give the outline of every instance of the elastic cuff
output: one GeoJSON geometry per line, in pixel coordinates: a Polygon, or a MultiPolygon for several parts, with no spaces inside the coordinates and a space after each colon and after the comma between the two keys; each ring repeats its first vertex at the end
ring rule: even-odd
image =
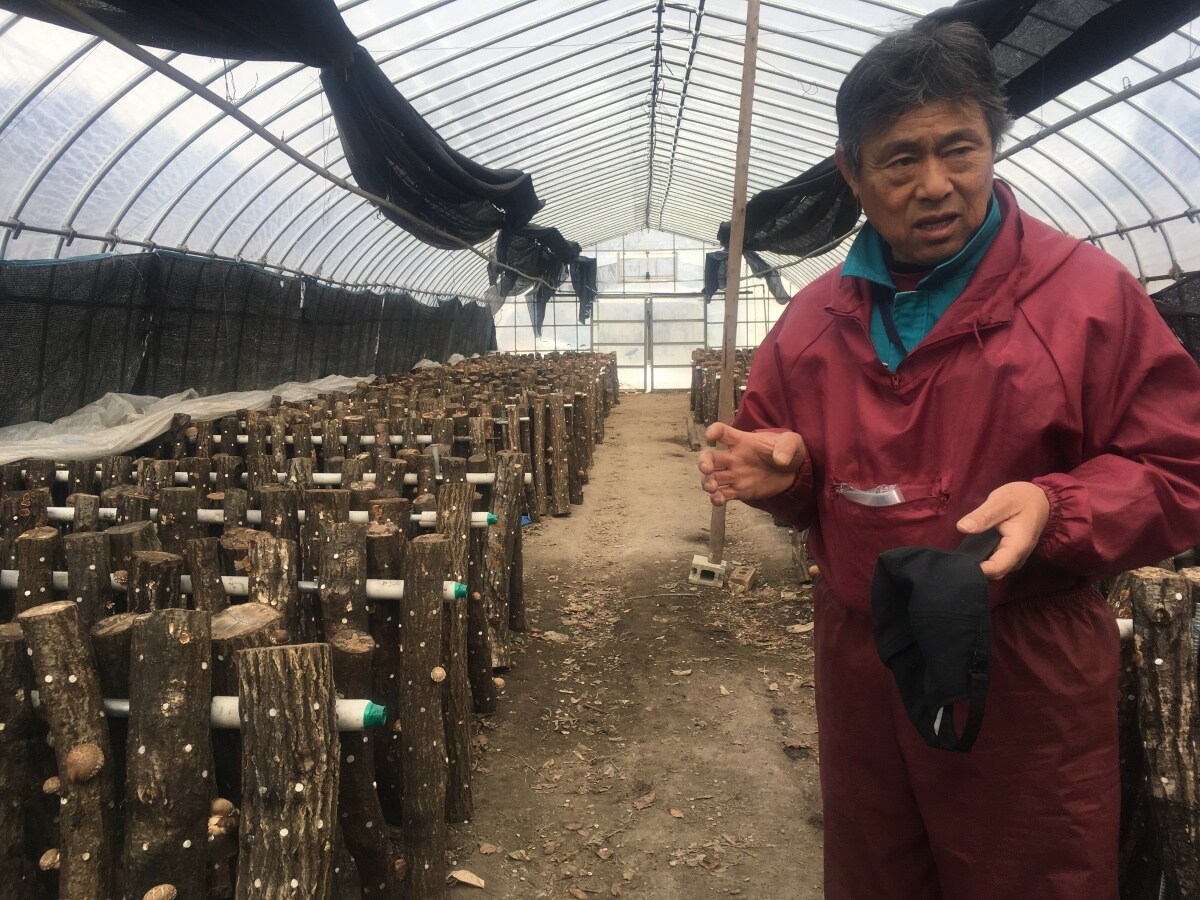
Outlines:
{"type": "Polygon", "coordinates": [[[1059,486],[1040,478],[1036,478],[1031,482],[1041,489],[1046,496],[1049,504],[1049,515],[1046,523],[1033,550],[1033,554],[1040,556],[1046,556],[1045,551],[1053,548],[1055,544],[1061,543],[1063,536],[1063,497],[1059,486]]]}

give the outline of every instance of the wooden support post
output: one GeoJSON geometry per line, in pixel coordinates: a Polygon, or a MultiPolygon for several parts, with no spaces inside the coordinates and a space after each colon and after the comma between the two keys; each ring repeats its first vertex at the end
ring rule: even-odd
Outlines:
{"type": "Polygon", "coordinates": [[[52,584],[52,575],[60,549],[61,538],[57,529],[48,525],[34,528],[20,535],[16,542],[18,581],[15,610],[19,613],[55,599],[52,584]]]}
{"type": "Polygon", "coordinates": [[[27,661],[25,641],[18,625],[11,623],[0,626],[0,718],[0,883],[14,900],[35,900],[39,895],[35,869],[26,852],[26,809],[32,801],[33,775],[30,756],[33,716],[29,696],[32,680],[27,661]]]}
{"type": "Polygon", "coordinates": [[[320,597],[325,635],[331,635],[345,627],[364,632],[369,630],[366,590],[367,568],[366,543],[367,527],[364,523],[330,523],[325,533],[325,542],[321,545],[320,568],[320,597]]]}
{"type": "Polygon", "coordinates": [[[191,606],[196,609],[204,610],[214,615],[224,610],[230,604],[222,583],[219,558],[219,538],[212,537],[188,540],[184,548],[185,568],[191,577],[192,593],[191,606]]]}
{"type": "MultiPolygon", "coordinates": [[[[736,334],[745,224],[753,97],[755,81],[758,38],[759,0],[748,0],[738,130],[734,171],[734,187],[724,304],[722,372],[718,418],[727,424],[732,418],[736,334]]],[[[723,560],[726,506],[711,507],[709,561],[717,565],[723,560]]]]}
{"type": "Polygon", "coordinates": [[[1139,673],[1139,718],[1147,767],[1147,778],[1163,853],[1163,865],[1169,896],[1183,898],[1200,896],[1200,730],[1198,724],[1197,641],[1193,628],[1200,591],[1200,569],[1187,569],[1178,574],[1149,566],[1135,571],[1131,596],[1139,673]]]}
{"type": "MultiPolygon", "coordinates": [[[[474,816],[471,786],[471,726],[472,704],[470,683],[468,677],[468,600],[464,597],[445,602],[442,657],[447,671],[443,694],[448,770],[446,801],[446,818],[448,822],[466,822],[474,816]]],[[[439,498],[437,532],[446,536],[449,543],[449,579],[464,584],[468,583],[471,503],[474,491],[472,484],[457,483],[443,484],[439,498]]]]}
{"type": "Polygon", "coordinates": [[[31,656],[43,711],[50,728],[61,783],[59,896],[65,898],[100,898],[113,896],[114,855],[114,791],[110,744],[98,681],[87,636],[81,624],[75,603],[60,601],[31,608],[18,616],[31,656]]]}
{"type": "MultiPolygon", "coordinates": [[[[356,864],[362,888],[361,897],[399,900],[401,883],[397,875],[384,817],[376,787],[375,749],[377,731],[341,733],[341,760],[338,799],[338,817],[347,847],[356,864]]],[[[371,692],[374,641],[369,634],[353,629],[341,629],[329,640],[335,689],[339,697],[350,699],[365,697],[371,692]]]]}
{"type": "Polygon", "coordinates": [[[243,778],[237,885],[237,900],[296,896],[324,900],[331,890],[334,864],[333,853],[340,758],[329,646],[319,644],[243,650],[238,655],[240,713],[242,718],[243,778]]]}
{"type": "MultiPolygon", "coordinates": [[[[369,604],[369,623],[375,646],[371,692],[368,696],[388,710],[389,718],[388,728],[377,736],[376,777],[385,820],[398,828],[403,822],[402,803],[403,784],[402,777],[403,753],[401,726],[399,715],[401,686],[399,602],[378,600],[369,604]]],[[[407,526],[409,500],[401,498],[373,501],[372,515],[375,519],[368,525],[366,541],[367,573],[369,578],[396,579],[403,578],[407,541],[405,530],[398,522],[407,526]]]]}
{"type": "Polygon", "coordinates": [[[301,605],[298,587],[298,544],[292,540],[272,537],[261,531],[248,540],[248,601],[266,604],[280,613],[279,627],[288,634],[287,642],[300,642],[310,630],[303,620],[304,610],[301,605]]]}
{"type": "Polygon", "coordinates": [[[128,584],[127,601],[129,611],[137,613],[147,613],[155,610],[181,607],[180,579],[182,574],[183,558],[178,554],[159,551],[135,551],[132,555],[132,567],[128,584]]]}
{"type": "Polygon", "coordinates": [[[142,897],[152,888],[164,884],[174,886],[178,900],[207,900],[205,874],[208,839],[207,822],[215,785],[210,735],[210,614],[201,610],[161,609],[139,618],[133,627],[131,655],[130,714],[128,724],[128,748],[125,811],[124,878],[126,897],[142,897]]]}
{"type": "Polygon", "coordinates": [[[584,499],[583,490],[582,468],[580,454],[582,409],[577,392],[572,398],[571,408],[564,410],[566,414],[568,463],[568,496],[571,505],[581,505],[584,499]]]}
{"type": "Polygon", "coordinates": [[[432,534],[419,536],[410,543],[405,595],[402,602],[402,662],[404,681],[401,704],[402,740],[404,747],[404,831],[407,854],[407,895],[425,900],[440,900],[445,897],[445,855],[446,841],[445,800],[447,776],[442,694],[446,663],[441,658],[443,618],[442,584],[449,568],[449,540],[443,535],[432,534]]]}
{"type": "Polygon", "coordinates": [[[68,581],[68,598],[77,605],[83,628],[89,629],[108,613],[112,606],[109,539],[105,533],[92,531],[69,535],[63,538],[63,543],[68,581]]]}

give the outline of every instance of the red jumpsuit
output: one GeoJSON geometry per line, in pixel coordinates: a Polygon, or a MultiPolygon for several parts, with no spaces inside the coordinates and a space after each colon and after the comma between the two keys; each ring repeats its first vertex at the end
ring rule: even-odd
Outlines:
{"type": "Polygon", "coordinates": [[[1137,282],[1115,259],[1020,212],[1008,187],[997,181],[1002,228],[961,295],[892,373],[879,362],[869,334],[870,288],[834,269],[796,296],[759,349],[734,426],[746,430],[792,430],[803,436],[812,460],[789,491],[756,505],[809,531],[809,549],[822,574],[816,589],[817,700],[825,823],[825,888],[827,898],[981,900],[1021,898],[1115,899],[1119,792],[1116,726],[1117,632],[1110,611],[1090,585],[1095,578],[1155,561],[1200,542],[1200,373],[1137,282]],[[991,681],[982,731],[970,755],[928,748],[907,718],[893,682],[875,652],[868,613],[870,580],[878,553],[902,545],[957,546],[956,521],[1004,483],[1033,480],[1050,498],[1050,518],[1035,553],[1021,570],[992,585],[993,641],[991,681]],[[892,506],[865,506],[845,498],[840,485],[861,489],[897,484],[904,500],[892,506]]]}

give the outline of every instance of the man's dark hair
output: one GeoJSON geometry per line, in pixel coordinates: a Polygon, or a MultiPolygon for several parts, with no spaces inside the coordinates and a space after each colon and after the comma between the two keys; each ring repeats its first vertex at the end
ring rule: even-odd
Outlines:
{"type": "Polygon", "coordinates": [[[867,134],[890,125],[909,112],[937,101],[965,101],[978,103],[988,127],[994,152],[1010,124],[1006,95],[987,42],[977,29],[965,23],[919,25],[888,35],[863,55],[841,84],[836,101],[839,141],[852,172],[860,171],[862,143],[867,134]]]}

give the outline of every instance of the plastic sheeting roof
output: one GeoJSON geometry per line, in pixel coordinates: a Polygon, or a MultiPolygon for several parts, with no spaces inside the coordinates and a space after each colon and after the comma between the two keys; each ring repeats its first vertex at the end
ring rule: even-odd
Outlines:
{"type": "MultiPolygon", "coordinates": [[[[546,206],[534,219],[586,247],[646,227],[712,242],[731,205],[745,7],[739,0],[549,0],[396,2],[351,0],[340,5],[347,24],[404,95],[452,147],[488,167],[528,170],[546,206]]],[[[466,252],[429,248],[381,217],[373,205],[312,173],[200,97],[98,38],[0,12],[0,222],[0,259],[43,259],[162,246],[258,262],[347,284],[482,298],[488,284],[485,260],[466,252]]],[[[1149,283],[1200,267],[1200,58],[1200,23],[1194,23],[1018,120],[1006,146],[1049,132],[998,162],[997,173],[1014,186],[1024,206],[1072,235],[1091,238],[1149,283]],[[1165,83],[1139,90],[1151,78],[1175,71],[1165,83]],[[1092,112],[1122,91],[1131,96],[1092,112]]],[[[763,0],[749,176],[750,194],[783,183],[829,155],[835,142],[834,95],[844,74],[879,35],[945,4],[933,2],[763,0]]],[[[155,50],[155,55],[223,96],[299,151],[340,177],[351,178],[315,69],[295,64],[219,60],[155,50]]],[[[840,250],[789,268],[790,281],[808,282],[841,258],[840,250]]]]}

